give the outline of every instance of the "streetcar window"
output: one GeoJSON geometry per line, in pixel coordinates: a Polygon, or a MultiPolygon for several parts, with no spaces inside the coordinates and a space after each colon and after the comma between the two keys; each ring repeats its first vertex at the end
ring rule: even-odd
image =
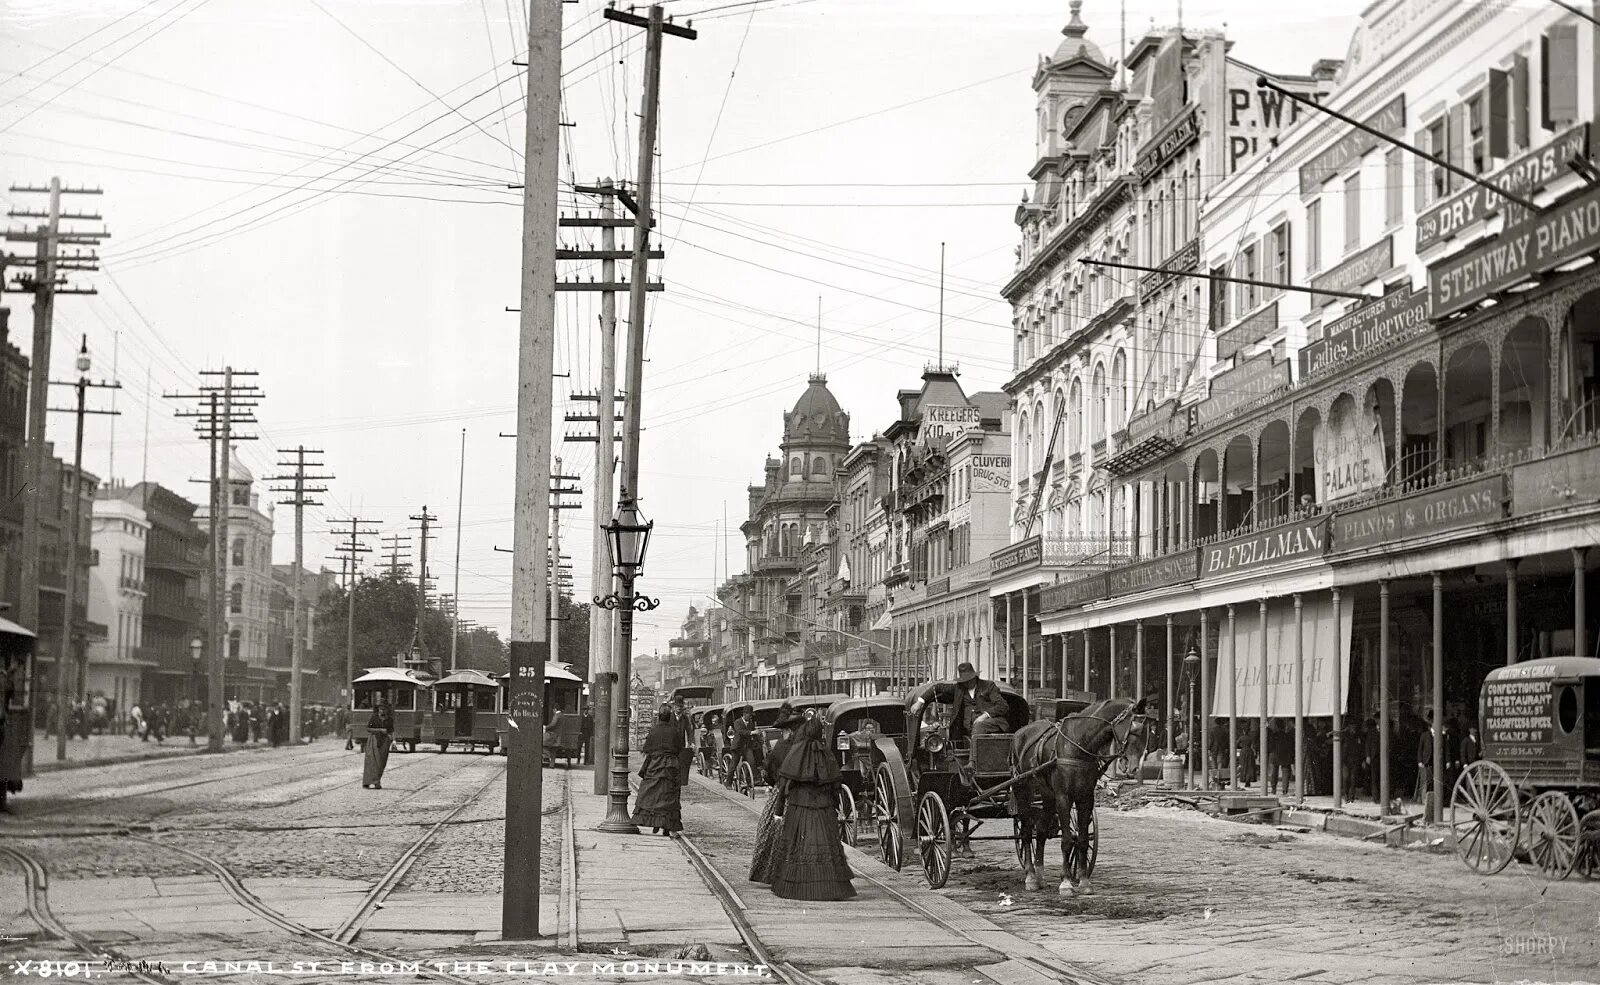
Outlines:
{"type": "Polygon", "coordinates": [[[436,693],[436,709],[441,710],[454,710],[462,707],[463,692],[457,691],[442,691],[436,693]]]}
{"type": "Polygon", "coordinates": [[[362,710],[369,710],[373,708],[374,704],[374,695],[378,692],[368,689],[358,689],[355,693],[355,697],[354,708],[362,710]]]}
{"type": "Polygon", "coordinates": [[[416,689],[408,687],[399,691],[395,698],[393,705],[396,710],[414,710],[416,707],[416,699],[417,693],[416,689]]]}
{"type": "Polygon", "coordinates": [[[1570,735],[1576,728],[1579,721],[1579,703],[1576,685],[1559,685],[1559,689],[1556,699],[1556,720],[1559,731],[1563,735],[1570,735]]]}

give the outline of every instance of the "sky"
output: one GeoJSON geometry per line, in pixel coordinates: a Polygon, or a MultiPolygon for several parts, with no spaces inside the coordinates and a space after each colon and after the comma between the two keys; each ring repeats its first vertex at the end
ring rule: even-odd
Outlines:
{"type": "MultiPolygon", "coordinates": [[[[462,617],[509,630],[511,517],[517,314],[521,201],[522,113],[526,7],[507,0],[0,0],[0,185],[101,187],[103,195],[68,199],[68,207],[105,216],[102,270],[75,279],[99,293],[58,300],[52,378],[71,379],[79,337],[86,337],[97,378],[117,378],[116,416],[87,420],[84,467],[105,479],[158,481],[193,499],[202,496],[207,452],[166,394],[193,391],[203,369],[252,369],[265,396],[240,459],[259,477],[284,473],[285,448],[320,448],[329,490],[306,516],[306,566],[331,565],[336,522],[358,515],[387,535],[415,533],[411,514],[438,516],[428,568],[446,594],[459,587],[462,617]],[[457,494],[465,432],[464,495],[457,494]]],[[[656,202],[665,292],[651,296],[644,382],[641,506],[656,525],[640,590],[663,604],[636,621],[637,652],[665,651],[691,605],[704,609],[718,581],[743,569],[746,484],[757,483],[808,376],[821,364],[859,442],[893,423],[896,389],[919,387],[923,365],[939,360],[940,252],[944,245],[943,361],[958,363],[966,392],[997,389],[1011,374],[1010,312],[998,292],[1015,267],[1013,213],[1034,160],[1032,71],[1060,42],[1068,4],[1035,0],[666,0],[666,13],[697,28],[699,40],[665,39],[656,202]]],[[[603,19],[603,0],[564,3],[562,213],[594,210],[571,186],[636,173],[644,32],[603,19]]],[[[1364,2],[1329,0],[1305,11],[1263,0],[1087,2],[1090,39],[1115,58],[1123,13],[1130,42],[1153,24],[1226,29],[1235,56],[1270,71],[1306,73],[1317,58],[1343,58],[1364,2]]],[[[555,426],[594,407],[569,399],[598,385],[598,294],[563,294],[557,307],[555,426]]],[[[580,476],[584,506],[560,516],[579,601],[589,600],[594,444],[553,442],[564,472],[580,476]]],[[[30,350],[29,299],[9,294],[13,343],[30,350]]],[[[293,560],[292,510],[277,508],[275,561],[293,560]]],[[[71,417],[52,414],[50,438],[70,454],[71,417]]],[[[562,246],[598,246],[588,230],[563,230],[562,246]]],[[[9,208],[38,208],[34,196],[0,192],[9,208]]],[[[564,260],[561,274],[584,280],[599,271],[564,260]]]]}

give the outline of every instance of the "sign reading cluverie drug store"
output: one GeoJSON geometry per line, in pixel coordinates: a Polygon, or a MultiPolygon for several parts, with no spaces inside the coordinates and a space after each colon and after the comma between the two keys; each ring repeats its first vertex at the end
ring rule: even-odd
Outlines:
{"type": "MultiPolygon", "coordinates": [[[[1573,158],[1587,158],[1589,146],[1589,124],[1582,123],[1560,134],[1548,143],[1516,159],[1487,179],[1494,186],[1523,198],[1528,198],[1558,178],[1570,173],[1568,164],[1573,158]]],[[[1420,215],[1416,227],[1416,248],[1419,252],[1454,236],[1462,229],[1498,211],[1506,211],[1508,224],[1513,225],[1527,220],[1526,210],[1481,186],[1473,184],[1454,197],[1420,215]]]]}
{"type": "Polygon", "coordinates": [[[1435,319],[1466,309],[1524,280],[1600,249],[1600,187],[1554,208],[1525,223],[1509,228],[1481,245],[1429,267],[1429,288],[1435,319]]]}
{"type": "Polygon", "coordinates": [[[1417,494],[1345,513],[1336,513],[1334,520],[1334,549],[1339,552],[1388,544],[1409,538],[1426,536],[1503,518],[1506,495],[1505,475],[1497,474],[1443,488],[1431,488],[1417,494]]]}
{"type": "Polygon", "coordinates": [[[970,461],[971,471],[971,489],[972,493],[1005,492],[1010,491],[1011,459],[1010,455],[973,455],[970,461]]]}

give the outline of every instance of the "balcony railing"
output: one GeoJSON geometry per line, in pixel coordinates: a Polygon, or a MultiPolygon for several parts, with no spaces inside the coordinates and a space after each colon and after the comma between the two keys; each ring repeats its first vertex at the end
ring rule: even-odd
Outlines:
{"type": "Polygon", "coordinates": [[[120,587],[124,590],[136,592],[142,592],[146,591],[146,585],[144,579],[133,578],[124,576],[119,579],[120,587]]]}
{"type": "Polygon", "coordinates": [[[756,565],[757,571],[779,571],[796,569],[799,565],[798,557],[793,555],[767,555],[758,559],[756,565]]]}
{"type": "Polygon", "coordinates": [[[1131,557],[1135,538],[1126,534],[1091,533],[1078,535],[1062,534],[1043,537],[1041,547],[1041,562],[1046,565],[1070,565],[1100,560],[1108,563],[1131,557]]]}

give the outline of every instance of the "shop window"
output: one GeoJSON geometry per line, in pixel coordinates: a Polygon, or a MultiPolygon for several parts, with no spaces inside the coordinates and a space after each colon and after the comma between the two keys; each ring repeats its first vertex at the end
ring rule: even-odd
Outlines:
{"type": "Polygon", "coordinates": [[[228,650],[228,655],[230,659],[240,659],[242,640],[242,632],[238,629],[234,629],[229,633],[228,650]]]}
{"type": "Polygon", "coordinates": [[[243,587],[241,583],[236,583],[230,588],[229,599],[229,612],[232,614],[242,614],[243,610],[243,587]]]}

